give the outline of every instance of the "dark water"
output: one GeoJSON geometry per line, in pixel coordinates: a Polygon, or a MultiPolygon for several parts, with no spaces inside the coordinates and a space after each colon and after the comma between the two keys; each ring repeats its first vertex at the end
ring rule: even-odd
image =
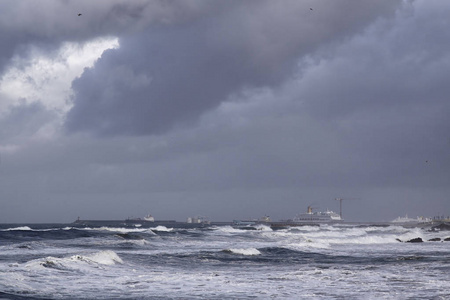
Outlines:
{"type": "Polygon", "coordinates": [[[266,226],[247,228],[234,228],[230,226],[217,226],[202,228],[172,228],[168,226],[131,226],[116,222],[86,227],[81,225],[67,224],[0,225],[0,299],[363,299],[450,299],[450,242],[442,242],[445,238],[450,237],[450,232],[431,232],[419,228],[355,226],[308,226],[274,230],[266,226]],[[420,236],[425,242],[416,244],[398,242],[409,240],[420,236]],[[441,241],[428,241],[438,237],[441,241]]]}

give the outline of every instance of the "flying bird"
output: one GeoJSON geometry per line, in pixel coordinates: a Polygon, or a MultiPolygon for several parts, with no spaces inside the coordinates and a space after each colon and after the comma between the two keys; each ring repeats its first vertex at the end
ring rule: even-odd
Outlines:
{"type": "Polygon", "coordinates": [[[311,12],[313,9],[314,8],[310,8],[311,12]]]}
{"type": "Polygon", "coordinates": [[[78,16],[81,16],[83,14],[79,13],[78,12],[78,16]]]}

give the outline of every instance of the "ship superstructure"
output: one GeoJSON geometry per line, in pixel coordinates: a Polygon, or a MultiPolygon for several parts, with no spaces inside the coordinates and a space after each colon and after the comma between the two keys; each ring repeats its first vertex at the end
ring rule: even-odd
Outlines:
{"type": "Polygon", "coordinates": [[[306,213],[302,213],[297,215],[292,221],[295,223],[317,223],[315,222],[321,223],[342,222],[343,220],[340,215],[332,211],[328,210],[321,212],[323,211],[313,211],[313,208],[309,205],[306,213]]]}

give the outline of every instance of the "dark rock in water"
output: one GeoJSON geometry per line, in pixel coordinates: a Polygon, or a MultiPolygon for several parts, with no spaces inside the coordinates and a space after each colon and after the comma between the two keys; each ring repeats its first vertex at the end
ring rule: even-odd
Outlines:
{"type": "Polygon", "coordinates": [[[406,242],[410,243],[419,243],[423,242],[422,238],[419,237],[417,238],[412,239],[406,242]]]}
{"type": "Polygon", "coordinates": [[[44,261],[46,262],[41,263],[41,265],[47,268],[52,268],[56,266],[55,262],[48,260],[44,261]]]}
{"type": "Polygon", "coordinates": [[[429,240],[427,241],[441,241],[441,238],[433,238],[429,240]]]}
{"type": "Polygon", "coordinates": [[[404,242],[398,238],[396,240],[399,242],[404,242]]]}
{"type": "Polygon", "coordinates": [[[450,237],[446,238],[445,237],[444,241],[450,241],[450,237]]]}
{"type": "Polygon", "coordinates": [[[250,226],[242,226],[240,227],[235,227],[236,229],[245,230],[258,230],[254,227],[250,226]]]}
{"type": "Polygon", "coordinates": [[[436,226],[434,226],[430,229],[433,231],[450,231],[450,224],[448,223],[442,223],[436,226]]]}

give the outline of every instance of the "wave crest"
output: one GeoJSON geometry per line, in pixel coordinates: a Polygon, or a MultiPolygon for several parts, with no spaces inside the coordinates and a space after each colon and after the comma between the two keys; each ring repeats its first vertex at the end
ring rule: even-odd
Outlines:
{"type": "Polygon", "coordinates": [[[1,231],[32,231],[34,230],[27,226],[20,226],[22,227],[17,227],[4,229],[0,230],[1,231]]]}
{"type": "Polygon", "coordinates": [[[224,250],[224,252],[235,254],[246,255],[251,256],[256,255],[260,255],[261,253],[258,249],[254,248],[248,248],[244,249],[236,248],[232,248],[224,250]]]}
{"type": "Polygon", "coordinates": [[[86,270],[93,267],[97,268],[101,265],[108,265],[123,264],[123,261],[114,251],[108,250],[98,252],[86,255],[74,255],[70,257],[60,258],[50,256],[42,259],[38,259],[30,261],[24,265],[25,267],[31,269],[38,269],[43,267],[45,268],[69,271],[79,271],[86,270]]]}
{"type": "Polygon", "coordinates": [[[76,254],[75,259],[79,259],[81,257],[82,260],[93,262],[98,264],[107,265],[113,265],[117,263],[122,264],[123,264],[123,260],[113,251],[109,250],[104,250],[106,251],[102,251],[86,256],[81,256],[77,255],[76,254]]]}
{"type": "Polygon", "coordinates": [[[159,225],[159,226],[153,228],[149,228],[153,231],[161,231],[168,232],[173,231],[173,228],[168,228],[164,226],[159,225]]]}

